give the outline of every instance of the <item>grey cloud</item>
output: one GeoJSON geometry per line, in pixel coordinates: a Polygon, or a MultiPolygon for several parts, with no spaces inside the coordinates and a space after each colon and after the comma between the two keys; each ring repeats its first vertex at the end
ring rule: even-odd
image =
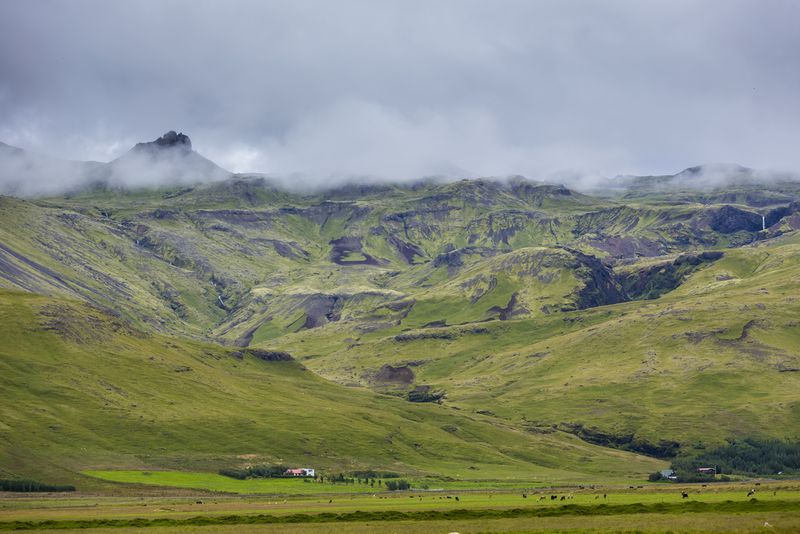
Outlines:
{"type": "MultiPolygon", "coordinates": [[[[798,65],[800,4],[791,0],[625,1],[385,1],[217,2],[205,1],[73,2],[6,0],[0,5],[0,141],[63,158],[109,160],[120,156],[137,141],[150,140],[173,128],[191,134],[196,149],[229,170],[280,174],[301,173],[311,182],[355,175],[406,181],[431,173],[457,176],[523,174],[533,177],[671,173],[697,163],[728,161],[759,168],[800,169],[800,100],[800,69],[798,65]]],[[[67,184],[70,174],[47,179],[67,184]]]]}

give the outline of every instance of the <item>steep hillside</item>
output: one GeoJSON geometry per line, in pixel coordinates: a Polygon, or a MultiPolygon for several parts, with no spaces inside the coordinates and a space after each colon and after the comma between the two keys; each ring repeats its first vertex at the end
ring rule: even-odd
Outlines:
{"type": "Polygon", "coordinates": [[[436,307],[460,310],[448,323],[503,317],[526,317],[630,300],[613,270],[638,258],[740,246],[800,227],[800,204],[792,203],[763,211],[731,205],[637,203],[621,204],[593,199],[563,188],[516,179],[507,182],[471,181],[448,183],[423,182],[408,187],[342,188],[328,193],[302,196],[275,189],[265,177],[242,176],[210,185],[146,190],[91,189],[75,196],[27,202],[5,197],[0,208],[1,257],[0,284],[6,287],[75,297],[118,311],[141,326],[175,334],[198,336],[242,345],[346,319],[360,319],[375,328],[395,324],[408,314],[411,327],[441,320],[436,307]]]}
{"type": "MultiPolygon", "coordinates": [[[[639,440],[639,449],[660,455],[659,442],[690,448],[700,442],[717,443],[728,437],[758,436],[797,439],[800,426],[800,405],[795,394],[800,386],[800,303],[795,292],[800,278],[800,248],[796,234],[754,246],[725,252],[722,258],[710,262],[677,260],[628,265],[629,272],[649,272],[649,280],[658,280],[653,272],[667,272],[663,279],[671,285],[685,265],[696,264],[677,288],[655,300],[643,300],[529,319],[484,322],[450,328],[443,324],[411,330],[400,327],[369,333],[335,324],[301,335],[288,335],[263,347],[278,345],[293,351],[310,368],[337,381],[363,383],[382,390],[388,387],[402,394],[421,387],[444,396],[444,403],[473,411],[489,410],[522,428],[571,430],[592,441],[618,445],[639,440]],[[388,384],[381,370],[387,366],[407,370],[404,381],[388,384]]],[[[463,312],[457,306],[449,317],[463,312]]]]}
{"type": "Polygon", "coordinates": [[[0,475],[25,476],[92,484],[75,473],[90,468],[169,468],[207,470],[264,462],[302,463],[332,470],[372,468],[410,473],[477,479],[576,481],[597,477],[642,475],[660,465],[652,460],[588,445],[566,434],[544,436],[518,431],[498,419],[468,415],[441,405],[419,405],[324,381],[283,352],[229,349],[145,333],[97,309],[71,301],[2,290],[0,294],[0,321],[4,325],[0,350],[0,475]]]}
{"type": "Polygon", "coordinates": [[[0,196],[0,287],[4,288],[1,343],[6,411],[1,468],[13,474],[62,471],[65,481],[87,467],[169,467],[213,469],[248,459],[313,461],[332,468],[355,465],[442,475],[475,467],[473,478],[536,477],[573,480],[609,475],[629,461],[637,473],[660,464],[586,444],[592,443],[666,457],[733,437],[798,438],[800,406],[795,398],[800,378],[800,306],[794,295],[800,282],[800,203],[794,187],[735,167],[731,198],[700,187],[708,177],[703,169],[669,177],[632,177],[622,193],[601,197],[518,178],[503,180],[422,181],[403,185],[353,185],[303,194],[280,189],[268,176],[238,175],[197,183],[189,176],[216,173],[179,133],[135,147],[129,156],[174,175],[173,164],[191,172],[169,187],[126,189],[107,180],[65,196],[25,200],[0,196]],[[265,362],[252,349],[293,354],[293,361],[265,362]],[[760,200],[738,194],[758,189],[760,200]],[[669,198],[672,186],[686,198],[669,198]],[[566,473],[551,470],[577,464],[566,473]]]}

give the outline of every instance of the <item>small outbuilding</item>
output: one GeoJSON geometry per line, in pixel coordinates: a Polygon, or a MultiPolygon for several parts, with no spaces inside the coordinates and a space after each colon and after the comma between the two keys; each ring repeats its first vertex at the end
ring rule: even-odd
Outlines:
{"type": "Polygon", "coordinates": [[[289,476],[302,477],[311,477],[311,478],[315,477],[315,468],[293,468],[286,470],[285,475],[289,476]]]}

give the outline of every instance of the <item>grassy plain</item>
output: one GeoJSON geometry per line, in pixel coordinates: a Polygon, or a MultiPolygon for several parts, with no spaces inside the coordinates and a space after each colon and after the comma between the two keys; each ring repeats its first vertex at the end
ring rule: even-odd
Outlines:
{"type": "Polygon", "coordinates": [[[9,496],[0,497],[0,529],[21,528],[28,530],[79,527],[85,532],[232,532],[235,528],[258,532],[376,532],[378,528],[385,532],[532,532],[551,530],[577,532],[750,532],[769,524],[770,531],[791,532],[800,525],[800,485],[795,481],[763,481],[759,483],[696,485],[649,484],[635,489],[615,487],[577,488],[541,488],[525,492],[508,490],[379,492],[375,494],[341,494],[270,497],[248,496],[234,497],[229,494],[199,494],[189,497],[156,497],[150,496],[106,497],[89,495],[9,496]],[[745,493],[753,487],[757,488],[755,501],[745,493]],[[687,499],[681,498],[681,490],[690,493],[687,499]]]}

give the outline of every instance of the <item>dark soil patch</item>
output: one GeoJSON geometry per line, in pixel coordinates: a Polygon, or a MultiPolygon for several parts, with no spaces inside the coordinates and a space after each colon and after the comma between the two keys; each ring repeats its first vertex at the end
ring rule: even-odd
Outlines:
{"type": "Polygon", "coordinates": [[[378,259],[364,252],[362,248],[361,237],[355,236],[346,236],[329,241],[332,247],[330,257],[332,262],[341,265],[380,265],[381,263],[378,259]],[[348,255],[362,255],[364,259],[347,259],[348,255]]]}
{"type": "Polygon", "coordinates": [[[412,384],[414,380],[415,376],[412,370],[407,366],[394,367],[387,364],[380,368],[378,372],[374,376],[373,380],[376,382],[385,383],[389,383],[412,384]]]}

